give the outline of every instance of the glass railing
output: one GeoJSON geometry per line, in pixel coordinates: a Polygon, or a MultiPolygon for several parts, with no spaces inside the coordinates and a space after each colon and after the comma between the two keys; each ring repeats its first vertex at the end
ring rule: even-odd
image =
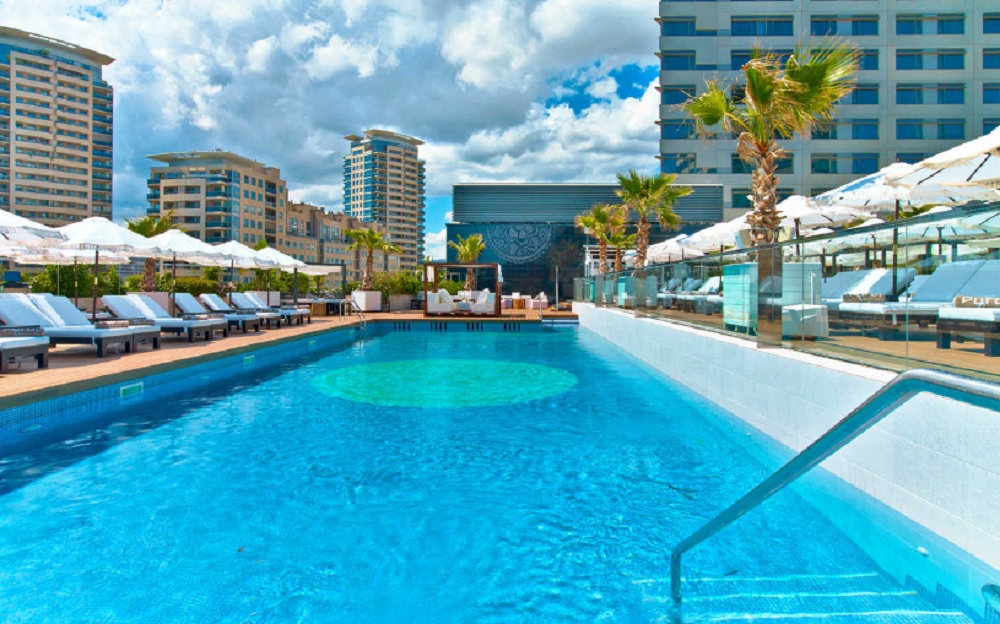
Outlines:
{"type": "Polygon", "coordinates": [[[1000,203],[924,214],[864,227],[844,229],[755,248],[731,249],[671,262],[579,279],[574,285],[574,299],[628,311],[638,316],[653,317],[758,342],[760,347],[783,347],[896,371],[914,368],[931,368],[1000,381],[1000,203]]]}

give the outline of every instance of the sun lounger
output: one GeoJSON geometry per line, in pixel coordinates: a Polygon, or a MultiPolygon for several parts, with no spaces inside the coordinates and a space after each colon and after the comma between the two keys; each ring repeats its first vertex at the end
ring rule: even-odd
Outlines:
{"type": "Polygon", "coordinates": [[[936,322],[937,348],[948,349],[954,336],[961,338],[963,334],[974,334],[983,336],[985,355],[992,357],[1000,356],[1000,261],[994,260],[984,262],[972,277],[965,283],[956,296],[951,305],[942,306],[938,311],[938,317],[936,322]]]}
{"type": "Polygon", "coordinates": [[[495,312],[495,307],[496,301],[495,294],[490,292],[489,289],[484,289],[476,300],[470,305],[470,312],[475,315],[493,315],[495,312]]]}
{"type": "Polygon", "coordinates": [[[34,358],[39,369],[48,368],[48,353],[50,346],[49,338],[44,336],[40,326],[27,327],[23,326],[0,326],[0,373],[9,371],[12,364],[23,358],[34,358]]]}
{"type": "Polygon", "coordinates": [[[255,310],[259,312],[278,313],[288,326],[294,323],[301,325],[305,322],[311,323],[311,313],[308,308],[304,309],[290,306],[285,307],[279,306],[267,306],[261,297],[256,293],[250,292],[244,293],[233,293],[233,302],[241,308],[246,308],[255,310]]]}
{"type": "Polygon", "coordinates": [[[212,311],[227,314],[251,315],[256,316],[259,323],[263,323],[269,330],[274,323],[279,329],[281,322],[281,316],[275,313],[267,312],[260,312],[254,309],[249,309],[240,307],[236,308],[232,307],[216,294],[206,293],[199,296],[202,303],[212,311]]]}
{"type": "Polygon", "coordinates": [[[691,312],[701,311],[710,314],[712,311],[706,311],[705,306],[707,296],[716,294],[721,291],[722,283],[721,276],[713,276],[704,282],[696,291],[677,295],[676,302],[676,306],[679,310],[691,312]]]}
{"type": "MultiPolygon", "coordinates": [[[[103,357],[107,348],[113,346],[121,346],[126,353],[131,351],[136,340],[132,326],[126,321],[118,321],[111,323],[100,323],[96,326],[90,323],[80,311],[76,310],[82,320],[67,312],[78,325],[70,325],[57,313],[51,304],[36,294],[32,296],[40,299],[39,303],[45,310],[41,308],[26,294],[8,294],[0,294],[0,319],[7,326],[38,326],[49,340],[50,345],[55,346],[62,343],[75,344],[92,344],[97,347],[97,357],[103,357]]],[[[158,347],[159,328],[150,326],[155,332],[154,348],[158,347]]],[[[70,307],[77,309],[67,300],[70,307]]]]}
{"type": "Polygon", "coordinates": [[[703,285],[703,281],[695,278],[686,278],[678,287],[674,292],[664,293],[662,297],[658,296],[658,300],[662,302],[664,308],[670,308],[677,302],[677,298],[683,294],[690,294],[694,292],[703,285]]]}
{"type": "MultiPolygon", "coordinates": [[[[27,295],[31,302],[45,314],[54,320],[56,324],[68,328],[70,334],[74,328],[92,329],[112,326],[112,322],[106,321],[92,324],[85,314],[78,309],[68,298],[47,293],[27,295]]],[[[127,326],[132,334],[132,340],[125,345],[126,352],[133,351],[138,351],[138,344],[150,343],[153,349],[160,349],[160,327],[153,322],[143,318],[132,318],[126,320],[127,326]]],[[[68,340],[60,336],[57,342],[75,342],[85,344],[91,344],[84,339],[77,340],[73,339],[68,340]]],[[[50,338],[53,345],[57,344],[56,332],[45,332],[50,338]]]]}
{"type": "MultiPolygon", "coordinates": [[[[227,322],[229,328],[239,328],[243,333],[247,333],[248,328],[252,328],[255,332],[260,330],[260,320],[256,314],[245,314],[233,312],[235,313],[222,313],[224,318],[227,322]]],[[[209,310],[204,307],[199,300],[189,293],[174,293],[174,304],[185,314],[210,314],[209,310]]]]}
{"type": "MultiPolygon", "coordinates": [[[[941,265],[934,272],[912,295],[907,302],[845,302],[840,307],[840,316],[860,324],[865,328],[878,328],[880,339],[891,339],[896,336],[902,324],[915,323],[921,326],[927,326],[937,321],[939,309],[952,304],[956,296],[964,292],[965,287],[985,263],[981,260],[945,263],[941,265]]],[[[1000,261],[990,261],[990,263],[1000,263],[1000,261]]]]}
{"type": "Polygon", "coordinates": [[[181,318],[171,317],[156,301],[149,297],[136,294],[128,295],[106,295],[101,299],[117,318],[145,318],[156,323],[162,331],[178,334],[186,334],[189,342],[193,342],[195,336],[199,334],[204,335],[205,340],[212,340],[216,331],[222,332],[223,337],[228,336],[228,325],[225,319],[220,315],[214,318],[209,315],[186,315],[181,318]]]}

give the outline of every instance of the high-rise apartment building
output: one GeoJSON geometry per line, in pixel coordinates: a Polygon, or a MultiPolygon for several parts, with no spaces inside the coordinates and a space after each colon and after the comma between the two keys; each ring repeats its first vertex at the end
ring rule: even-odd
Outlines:
{"type": "Polygon", "coordinates": [[[736,155],[735,140],[720,133],[707,140],[697,136],[678,107],[690,94],[703,92],[706,78],[738,78],[755,45],[780,54],[789,54],[800,40],[831,35],[855,44],[862,52],[856,90],[841,103],[835,125],[814,129],[811,139],[784,142],[790,156],[779,164],[780,193],[814,195],[896,162],[914,162],[995,128],[1000,122],[1000,5],[990,0],[928,2],[919,0],[859,1],[774,0],[769,2],[673,1],[659,3],[661,120],[661,171],[678,174],[678,182],[692,184],[723,183],[727,217],[749,209],[750,170],[736,155]]]}
{"type": "Polygon", "coordinates": [[[399,256],[400,268],[413,269],[424,259],[425,194],[425,164],[418,156],[418,147],[423,141],[385,130],[366,130],[363,136],[349,135],[345,138],[351,142],[351,150],[344,159],[344,212],[370,225],[378,224],[390,242],[400,247],[403,253],[399,256]]]}
{"type": "Polygon", "coordinates": [[[195,237],[212,244],[236,240],[251,247],[263,238],[271,246],[284,251],[287,187],[278,169],[228,151],[216,150],[158,154],[148,157],[165,165],[151,168],[148,186],[149,214],[162,215],[171,210],[178,226],[195,237]]]}
{"type": "Polygon", "coordinates": [[[103,67],[115,61],[111,57],[69,43],[6,27],[0,27],[0,207],[51,226],[60,226],[92,216],[112,217],[113,106],[112,87],[102,79],[103,67]]]}

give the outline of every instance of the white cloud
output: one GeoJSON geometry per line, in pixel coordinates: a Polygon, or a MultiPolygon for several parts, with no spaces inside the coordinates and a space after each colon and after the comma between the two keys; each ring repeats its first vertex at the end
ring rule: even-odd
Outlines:
{"type": "Polygon", "coordinates": [[[104,73],[116,90],[115,210],[131,210],[144,205],[147,153],[221,147],[281,168],[294,197],[339,210],[342,199],[342,158],[348,145],[342,136],[371,128],[391,128],[423,139],[429,195],[446,196],[455,182],[477,180],[579,181],[612,179],[615,171],[630,167],[653,170],[656,166],[658,97],[650,88],[641,97],[619,98],[611,72],[627,64],[654,65],[657,40],[656,5],[645,0],[495,0],[471,4],[463,0],[126,0],[0,0],[0,23],[68,41],[109,54],[117,59],[104,73]],[[545,107],[544,101],[586,91],[598,102],[576,113],[567,106],[545,107]]]}
{"type": "Polygon", "coordinates": [[[447,250],[447,232],[446,228],[441,228],[440,230],[427,233],[425,237],[425,254],[435,260],[442,260],[446,258],[447,250]]]}

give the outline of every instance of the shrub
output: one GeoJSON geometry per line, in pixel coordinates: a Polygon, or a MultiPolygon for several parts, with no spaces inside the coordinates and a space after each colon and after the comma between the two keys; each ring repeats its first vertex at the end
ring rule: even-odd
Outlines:
{"type": "Polygon", "coordinates": [[[177,277],[176,284],[176,292],[189,293],[196,296],[206,293],[218,293],[219,286],[217,281],[212,280],[201,277],[182,277],[177,277]]]}

